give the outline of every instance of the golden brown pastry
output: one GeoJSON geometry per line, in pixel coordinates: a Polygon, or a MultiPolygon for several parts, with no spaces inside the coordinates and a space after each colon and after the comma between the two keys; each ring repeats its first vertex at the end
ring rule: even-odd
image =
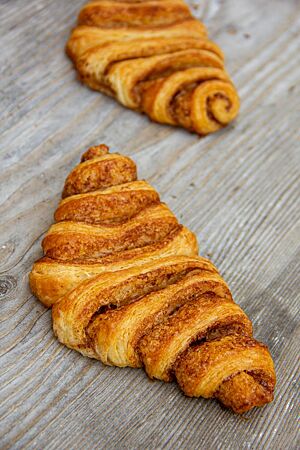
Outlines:
{"type": "Polygon", "coordinates": [[[131,1],[101,0],[88,2],[80,12],[77,26],[73,31],[67,44],[67,52],[74,63],[81,80],[91,88],[114,97],[126,107],[145,113],[154,121],[182,127],[202,135],[213,132],[226,125],[236,117],[239,109],[239,100],[238,95],[224,67],[224,57],[219,47],[208,39],[204,25],[193,17],[187,5],[181,0],[159,0],[131,1]]]}
{"type": "Polygon", "coordinates": [[[109,365],[137,367],[144,367],[149,377],[165,381],[177,380],[184,393],[193,397],[214,397],[237,413],[242,413],[252,408],[272,401],[276,378],[272,359],[266,347],[252,338],[252,323],[239,306],[234,303],[228,286],[210,261],[199,256],[196,238],[192,232],[180,224],[166,205],[161,203],[158,193],[146,182],[137,180],[136,168],[133,160],[118,154],[109,154],[107,147],[102,145],[89,149],[83,156],[82,161],[67,178],[63,192],[63,197],[55,213],[56,223],[51,226],[42,243],[45,256],[34,264],[30,277],[31,290],[47,306],[53,306],[53,329],[59,340],[69,347],[109,365]]]}

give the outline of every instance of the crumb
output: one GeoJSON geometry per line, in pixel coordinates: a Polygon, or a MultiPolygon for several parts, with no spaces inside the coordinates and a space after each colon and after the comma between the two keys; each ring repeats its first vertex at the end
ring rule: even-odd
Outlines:
{"type": "Polygon", "coordinates": [[[233,25],[228,25],[226,30],[227,30],[228,33],[233,35],[237,34],[237,28],[233,25]]]}
{"type": "Polygon", "coordinates": [[[296,86],[294,85],[293,85],[289,87],[288,90],[288,91],[290,94],[294,92],[296,86]]]}

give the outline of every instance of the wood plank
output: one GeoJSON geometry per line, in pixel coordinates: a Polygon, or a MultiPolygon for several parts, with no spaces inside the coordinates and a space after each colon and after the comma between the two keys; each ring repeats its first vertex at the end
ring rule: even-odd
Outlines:
{"type": "Polygon", "coordinates": [[[72,66],[63,51],[67,37],[83,1],[1,0],[0,13],[4,19],[1,36],[2,59],[0,85],[1,96],[0,239],[1,359],[0,366],[1,400],[1,448],[62,449],[82,448],[133,449],[181,448],[196,449],[297,449],[297,398],[299,282],[299,166],[299,79],[300,75],[299,46],[300,11],[298,0],[234,1],[190,1],[196,14],[204,20],[212,38],[222,47],[227,57],[227,66],[241,94],[242,107],[239,119],[225,130],[203,139],[182,130],[152,123],[145,117],[123,108],[113,100],[91,91],[78,83],[72,66]],[[211,258],[230,285],[236,300],[253,320],[256,337],[268,344],[275,361],[278,377],[275,402],[269,406],[248,414],[248,420],[235,416],[212,401],[189,399],[182,395],[176,385],[150,382],[141,370],[109,368],[64,348],[54,339],[51,329],[51,314],[31,294],[28,287],[28,274],[34,260],[41,255],[40,242],[52,219],[65,177],[86,147],[101,142],[107,143],[113,151],[120,151],[133,157],[138,164],[140,177],[149,179],[182,222],[197,232],[202,254],[211,258]]]}

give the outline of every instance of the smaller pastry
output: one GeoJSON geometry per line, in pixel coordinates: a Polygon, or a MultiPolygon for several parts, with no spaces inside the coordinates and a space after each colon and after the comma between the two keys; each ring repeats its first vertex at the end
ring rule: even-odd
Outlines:
{"type": "Polygon", "coordinates": [[[185,128],[200,135],[205,135],[224,127],[237,116],[239,109],[239,96],[224,66],[224,57],[220,48],[208,39],[205,26],[193,17],[187,5],[181,0],[160,0],[128,1],[89,1],[80,11],[77,26],[72,32],[66,47],[67,53],[73,61],[81,81],[91,88],[113,97],[126,107],[147,114],[149,118],[156,122],[185,128]]]}

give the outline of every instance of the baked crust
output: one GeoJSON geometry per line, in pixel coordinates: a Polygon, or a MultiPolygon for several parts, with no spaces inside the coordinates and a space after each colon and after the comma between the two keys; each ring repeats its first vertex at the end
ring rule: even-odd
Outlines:
{"type": "Polygon", "coordinates": [[[90,87],[115,98],[126,107],[145,113],[154,121],[176,126],[180,126],[204,136],[225,126],[235,118],[239,110],[239,98],[237,92],[224,68],[224,56],[219,47],[208,39],[205,26],[193,17],[187,5],[182,0],[110,1],[101,1],[88,2],[79,13],[78,25],[72,32],[66,47],[66,51],[73,61],[81,80],[90,87]]]}
{"type": "Polygon", "coordinates": [[[136,180],[136,168],[133,160],[118,154],[110,155],[107,146],[100,145],[85,152],[80,163],[67,178],[62,199],[55,214],[56,223],[51,226],[42,243],[45,256],[34,264],[30,277],[30,285],[33,292],[46,306],[52,306],[53,325],[54,333],[63,344],[105,364],[120,366],[143,367],[150,378],[166,381],[177,380],[185,395],[195,397],[216,398],[238,414],[272,401],[276,378],[272,359],[267,348],[252,337],[252,326],[248,317],[233,300],[229,288],[212,263],[199,255],[196,236],[179,222],[149,183],[136,180]]]}

